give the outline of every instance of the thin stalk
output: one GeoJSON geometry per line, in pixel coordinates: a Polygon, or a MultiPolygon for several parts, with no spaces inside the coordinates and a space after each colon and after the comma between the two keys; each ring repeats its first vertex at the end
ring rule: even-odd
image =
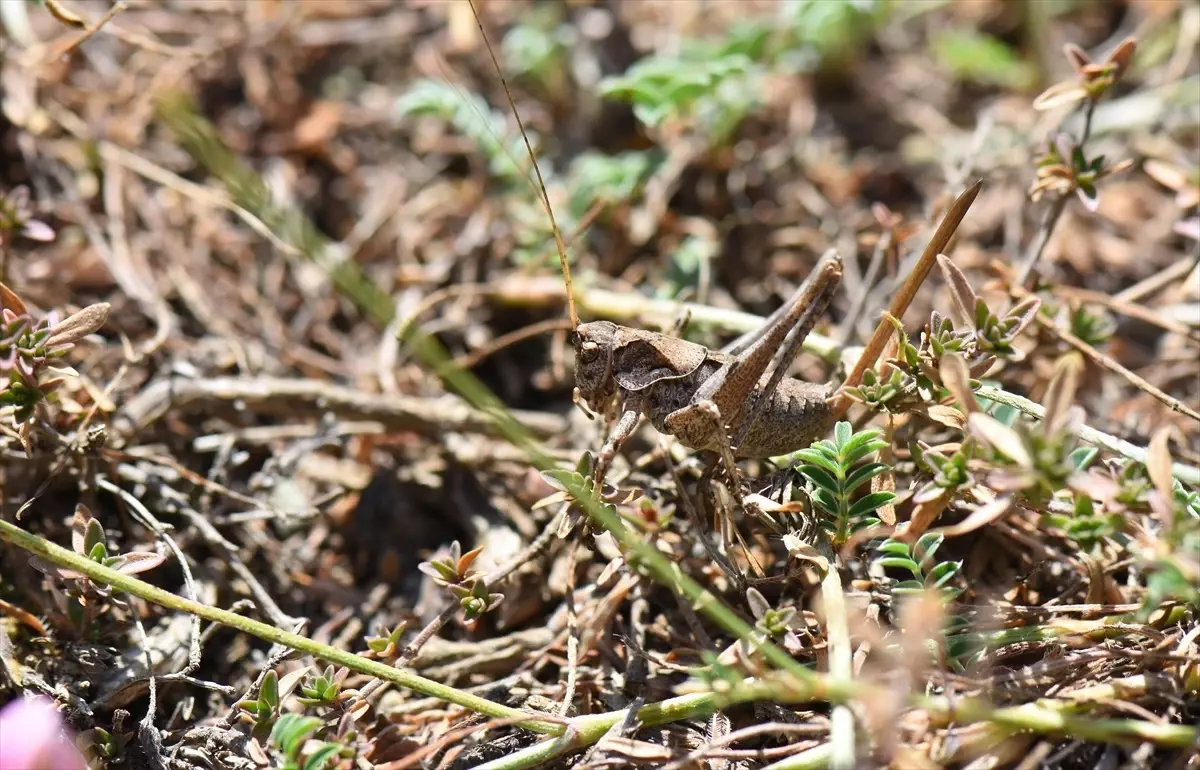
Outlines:
{"type": "Polygon", "coordinates": [[[533,713],[508,707],[403,670],[322,643],[314,640],[229,611],[183,598],[124,573],[104,566],[80,554],[57,545],[30,533],[12,523],[0,519],[0,539],[63,567],[85,574],[99,585],[107,585],[155,604],[240,630],[253,636],[303,652],[325,661],[446,701],[494,718],[517,719],[520,726],[534,732],[555,735],[565,732],[565,727],[557,723],[538,719],[533,713]]]}
{"type": "MultiPolygon", "coordinates": [[[[1090,427],[1082,424],[1076,430],[1074,435],[1084,441],[1124,457],[1145,464],[1148,450],[1090,427]]],[[[987,400],[1013,407],[1039,420],[1043,418],[1045,410],[1041,405],[1024,398],[990,386],[982,386],[974,391],[976,395],[987,400]]],[[[1176,462],[1172,464],[1172,474],[1185,484],[1200,485],[1200,468],[1176,462]]]]}
{"type": "MultiPolygon", "coordinates": [[[[951,205],[906,280],[894,297],[888,311],[889,316],[902,318],[936,261],[938,254],[943,253],[982,188],[982,179],[964,191],[951,205]]],[[[874,364],[894,333],[894,329],[885,315],[879,322],[863,353],[859,356],[851,372],[837,393],[830,398],[832,413],[829,421],[836,422],[842,418],[850,407],[851,399],[845,390],[860,385],[864,372],[874,364]]]]}

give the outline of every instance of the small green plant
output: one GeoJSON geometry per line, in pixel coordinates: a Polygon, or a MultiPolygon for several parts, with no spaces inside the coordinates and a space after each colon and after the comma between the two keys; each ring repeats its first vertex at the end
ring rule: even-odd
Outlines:
{"type": "Polygon", "coordinates": [[[876,549],[880,555],[872,562],[879,567],[901,569],[910,573],[910,577],[896,583],[890,590],[893,595],[917,594],[927,590],[937,590],[947,602],[954,599],[963,591],[949,584],[960,573],[962,561],[936,561],[936,554],[945,539],[940,533],[926,532],[911,547],[905,542],[889,538],[883,541],[876,549]]]}
{"type": "Polygon", "coordinates": [[[19,296],[0,282],[0,407],[12,407],[14,420],[18,426],[25,426],[34,417],[39,406],[51,397],[67,376],[78,376],[72,368],[51,365],[64,357],[74,344],[99,329],[106,322],[110,306],[106,302],[91,305],[65,319],[52,312],[40,320],[35,320],[19,296]]]}
{"type": "Polygon", "coordinates": [[[496,608],[504,598],[502,594],[489,592],[487,584],[483,577],[472,570],[471,566],[483,550],[481,546],[462,555],[459,541],[454,541],[450,547],[448,556],[442,559],[435,559],[420,563],[418,569],[431,577],[436,585],[446,588],[458,598],[466,620],[471,621],[496,608]]]}
{"type": "MultiPolygon", "coordinates": [[[[1017,303],[1001,315],[989,308],[983,299],[977,296],[962,272],[949,258],[939,254],[938,263],[950,289],[955,327],[971,329],[972,333],[964,347],[958,351],[967,357],[973,371],[975,366],[969,355],[974,354],[986,359],[991,358],[1003,358],[1020,361],[1020,354],[1014,346],[1014,341],[1035,319],[1041,304],[1040,299],[1030,296],[1017,303]]],[[[936,340],[930,340],[935,352],[940,355],[936,340]]],[[[944,335],[950,332],[944,328],[939,333],[944,335]]]]}
{"type": "Polygon", "coordinates": [[[940,64],[948,69],[961,79],[981,84],[1017,89],[1027,88],[1036,77],[1036,71],[1032,65],[1022,60],[1014,49],[1000,39],[973,29],[948,29],[934,34],[932,40],[932,52],[940,64]]]}
{"type": "MultiPolygon", "coordinates": [[[[60,586],[56,585],[53,595],[56,604],[67,620],[67,625],[81,638],[93,637],[97,631],[92,622],[110,606],[125,609],[129,607],[110,586],[96,583],[82,573],[62,567],[37,557],[31,557],[30,565],[45,574],[66,582],[60,586]]],[[[165,556],[152,552],[131,551],[123,554],[109,554],[104,528],[87,507],[81,503],[76,505],[72,525],[72,547],[77,554],[106,567],[131,575],[147,571],[165,562],[165,556]]]]}
{"type": "Polygon", "coordinates": [[[240,710],[242,719],[249,722],[253,725],[252,733],[259,737],[269,734],[279,716],[280,703],[278,674],[273,670],[265,672],[257,699],[245,699],[235,703],[235,708],[240,710]]]}
{"type": "Polygon", "coordinates": [[[49,242],[54,240],[55,234],[51,226],[33,217],[34,211],[28,187],[20,185],[5,193],[0,193],[0,248],[6,246],[13,238],[18,237],[40,242],[49,242]]]}
{"type": "Polygon", "coordinates": [[[821,525],[830,533],[834,547],[841,547],[855,531],[864,527],[877,525],[880,521],[874,514],[881,507],[893,501],[896,495],[888,491],[871,492],[855,500],[854,493],[874,477],[887,470],[887,466],[879,462],[868,462],[867,458],[887,444],[879,438],[880,431],[870,430],[854,433],[849,422],[841,421],[835,427],[833,440],[821,440],[794,455],[804,463],[797,469],[809,481],[811,498],[816,507],[827,514],[821,525]]]}
{"type": "Polygon", "coordinates": [[[1064,46],[1064,54],[1075,69],[1075,77],[1055,84],[1041,93],[1033,102],[1034,109],[1045,110],[1081,102],[1092,106],[1109,93],[1128,69],[1136,48],[1136,39],[1127,38],[1118,44],[1104,61],[1095,63],[1077,44],[1069,43],[1064,46]]]}
{"type": "Polygon", "coordinates": [[[662,287],[655,293],[662,298],[680,299],[685,292],[694,291],[700,282],[704,265],[712,262],[718,254],[719,246],[711,237],[700,235],[688,235],[670,255],[667,272],[662,287]]]}
{"type": "Polygon", "coordinates": [[[89,760],[106,768],[109,761],[118,759],[132,736],[132,732],[123,732],[119,730],[108,731],[100,727],[95,727],[80,734],[77,745],[86,752],[89,760]]]}
{"type": "Polygon", "coordinates": [[[400,653],[400,640],[406,628],[406,623],[400,623],[390,629],[383,627],[377,635],[367,637],[366,641],[369,651],[367,656],[390,661],[395,659],[400,653]]]}
{"type": "Polygon", "coordinates": [[[341,669],[335,672],[334,666],[328,665],[322,673],[303,679],[298,687],[299,693],[297,700],[307,706],[331,706],[337,702],[341,693],[341,684],[349,673],[349,669],[341,669]]]}
{"type": "Polygon", "coordinates": [[[1078,353],[1072,351],[1057,362],[1045,395],[1046,411],[1039,423],[1017,418],[1010,427],[986,412],[977,412],[970,415],[968,421],[969,433],[992,448],[993,469],[989,476],[989,485],[994,489],[1020,493],[1029,504],[1040,509],[1061,490],[1065,489],[1077,472],[1078,427],[1084,419],[1083,409],[1072,403],[1077,387],[1082,360],[1078,353]]]}
{"type": "Polygon", "coordinates": [[[920,503],[938,497],[955,495],[959,490],[968,489],[975,483],[974,475],[969,468],[975,444],[969,438],[960,444],[957,450],[948,455],[933,450],[918,442],[912,446],[913,459],[921,470],[931,474],[932,478],[914,494],[914,502],[920,503]]]}
{"type": "Polygon", "coordinates": [[[1109,315],[1101,310],[1093,310],[1081,305],[1071,309],[1068,316],[1068,332],[1092,347],[1097,347],[1107,342],[1116,330],[1116,324],[1109,315]]]}
{"type": "Polygon", "coordinates": [[[1195,608],[1200,606],[1200,491],[1187,489],[1170,474],[1171,458],[1165,439],[1156,449],[1157,437],[1152,442],[1145,470],[1154,484],[1145,497],[1160,528],[1155,542],[1143,541],[1144,547],[1140,549],[1139,560],[1148,572],[1147,589],[1140,612],[1144,618],[1164,602],[1173,600],[1195,608]]]}
{"type": "Polygon", "coordinates": [[[341,750],[338,744],[329,742],[317,742],[316,746],[305,752],[306,745],[315,732],[321,727],[321,720],[314,717],[291,713],[280,715],[270,732],[270,744],[282,754],[283,763],[278,770],[324,770],[339,754],[341,750]]]}
{"type": "Polygon", "coordinates": [[[760,90],[753,85],[761,74],[761,68],[745,54],[728,49],[693,46],[688,52],[675,55],[659,55],[640,60],[621,76],[609,78],[600,84],[602,95],[623,99],[632,105],[637,118],[648,127],[658,130],[675,121],[689,125],[714,145],[722,144],[757,103],[755,95],[760,90]]]}
{"type": "Polygon", "coordinates": [[[591,452],[584,452],[573,469],[553,469],[542,473],[544,480],[558,491],[536,502],[533,507],[536,509],[563,502],[576,503],[577,499],[569,490],[573,488],[583,488],[586,494],[595,494],[602,503],[612,506],[627,504],[642,499],[643,490],[623,490],[605,482],[597,490],[593,472],[594,458],[591,452]]]}
{"type": "Polygon", "coordinates": [[[1075,193],[1088,210],[1097,211],[1099,204],[1096,183],[1103,178],[1126,170],[1132,166],[1132,161],[1127,159],[1114,164],[1107,164],[1104,156],[1086,157],[1082,147],[1078,145],[1067,134],[1057,134],[1036,161],[1036,178],[1029,190],[1030,199],[1037,201],[1049,191],[1061,196],[1075,193]]]}
{"type": "Polygon", "coordinates": [[[583,153],[572,162],[567,177],[567,186],[570,191],[570,211],[573,218],[582,219],[593,205],[611,206],[635,199],[640,193],[643,185],[661,161],[661,153],[646,151],[628,151],[613,155],[591,152],[583,153]]]}
{"type": "MultiPolygon", "coordinates": [[[[432,79],[424,79],[416,82],[395,102],[394,113],[401,119],[411,116],[430,116],[438,118],[452,126],[458,133],[472,141],[478,150],[488,159],[490,173],[497,178],[510,183],[524,181],[527,172],[514,159],[526,156],[523,141],[518,135],[505,144],[500,138],[506,135],[506,120],[502,113],[491,110],[484,99],[477,95],[469,95],[449,83],[432,79]]],[[[537,137],[531,133],[528,139],[537,148],[537,137]]]]}
{"type": "Polygon", "coordinates": [[[45,223],[35,218],[28,187],[20,185],[7,192],[0,192],[0,282],[7,278],[8,255],[12,241],[21,238],[44,243],[53,241],[56,237],[53,229],[45,223]]]}
{"type": "Polygon", "coordinates": [[[792,606],[779,609],[772,608],[764,596],[756,589],[750,586],[746,593],[747,602],[755,618],[755,628],[766,639],[783,642],[785,648],[791,651],[799,650],[801,646],[799,638],[792,629],[792,625],[796,618],[796,610],[792,606]]]}
{"type": "MultiPolygon", "coordinates": [[[[535,191],[539,189],[535,170],[532,166],[519,163],[517,159],[526,157],[525,140],[518,134],[508,135],[504,113],[490,109],[481,96],[468,94],[445,82],[427,79],[417,82],[395,102],[394,110],[398,118],[417,117],[432,117],[447,123],[460,135],[466,137],[487,160],[490,175],[511,188],[505,197],[506,219],[510,222],[515,243],[510,255],[514,265],[552,265],[559,258],[545,245],[554,241],[535,191]]],[[[547,163],[541,169],[549,196],[556,197],[560,192],[559,180],[547,163]]],[[[558,224],[562,232],[572,232],[576,223],[565,208],[558,224]]],[[[527,130],[528,141],[536,151],[539,139],[534,131],[527,130]]]]}
{"type": "Polygon", "coordinates": [[[780,64],[807,71],[819,68],[839,68],[856,60],[893,4],[883,0],[785,0],[780,7],[779,39],[774,45],[780,64]]]}
{"type": "Polygon", "coordinates": [[[1071,514],[1049,512],[1043,515],[1043,522],[1061,530],[1070,539],[1075,542],[1078,548],[1085,553],[1094,553],[1105,540],[1123,531],[1124,518],[1119,514],[1108,511],[1102,506],[1098,506],[1087,493],[1076,493],[1071,514]]]}
{"type": "MultiPolygon", "coordinates": [[[[1042,304],[1040,298],[1029,296],[1002,313],[994,311],[974,292],[962,271],[943,255],[939,255],[938,262],[951,294],[953,320],[933,310],[918,344],[913,345],[898,318],[887,317],[897,334],[896,352],[876,369],[864,372],[862,383],[846,390],[850,397],[875,410],[896,414],[906,412],[928,412],[930,404],[941,403],[949,394],[941,375],[944,358],[952,354],[960,356],[965,361],[968,378],[981,377],[999,360],[1020,361],[1024,356],[1015,344],[1018,337],[1033,323],[1042,304]]],[[[973,390],[979,383],[972,378],[965,383],[973,390]]]]}
{"type": "Polygon", "coordinates": [[[677,52],[656,54],[638,61],[622,75],[605,79],[600,85],[600,94],[624,100],[632,105],[637,118],[652,131],[676,131],[681,129],[706,139],[710,147],[724,144],[743,120],[760,102],[761,80],[774,59],[778,30],[758,20],[743,20],[731,26],[723,38],[718,40],[688,38],[680,41],[677,52]]]}
{"type": "Polygon", "coordinates": [[[531,7],[524,22],[509,29],[502,40],[500,53],[505,71],[515,78],[520,77],[530,78],[551,93],[559,93],[566,86],[569,69],[567,58],[576,38],[573,27],[561,24],[561,8],[553,5],[531,7]]]}
{"type": "MultiPolygon", "coordinates": [[[[944,540],[940,533],[925,532],[911,546],[905,541],[888,538],[874,548],[878,555],[872,560],[876,570],[896,569],[906,571],[909,576],[886,586],[894,605],[897,597],[909,597],[913,599],[928,592],[935,592],[946,606],[952,604],[963,590],[952,584],[961,571],[962,561],[940,561],[935,557],[944,540]]],[[[960,660],[972,650],[972,642],[963,633],[969,626],[967,619],[960,615],[947,612],[942,630],[946,638],[947,661],[954,669],[961,666],[960,660]]]]}

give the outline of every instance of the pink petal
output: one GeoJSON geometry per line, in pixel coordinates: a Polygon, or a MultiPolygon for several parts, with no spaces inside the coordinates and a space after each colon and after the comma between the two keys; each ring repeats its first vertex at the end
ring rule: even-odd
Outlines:
{"type": "Polygon", "coordinates": [[[26,221],[20,231],[20,235],[28,239],[40,242],[51,242],[55,240],[55,232],[50,226],[39,220],[30,219],[26,221]]]}
{"type": "Polygon", "coordinates": [[[63,733],[63,722],[54,703],[42,696],[29,699],[16,699],[0,710],[0,770],[88,770],[86,760],[63,733]]]}

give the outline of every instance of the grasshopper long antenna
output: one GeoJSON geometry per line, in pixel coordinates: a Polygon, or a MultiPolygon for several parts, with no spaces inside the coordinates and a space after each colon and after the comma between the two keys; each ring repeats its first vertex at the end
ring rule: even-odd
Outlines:
{"type": "Polygon", "coordinates": [[[505,76],[488,38],[474,0],[468,0],[489,56],[498,74],[518,125],[522,138],[535,172],[539,187],[539,196],[549,219],[560,259],[560,263],[565,284],[569,317],[573,329],[581,325],[575,306],[572,282],[565,243],[553,212],[544,180],[534,152],[505,76]]]}

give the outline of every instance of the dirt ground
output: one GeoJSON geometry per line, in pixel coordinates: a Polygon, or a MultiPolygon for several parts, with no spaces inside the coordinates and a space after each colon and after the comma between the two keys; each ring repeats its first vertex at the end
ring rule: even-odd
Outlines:
{"type": "MultiPolygon", "coordinates": [[[[0,704],[36,693],[54,700],[92,768],[670,767],[675,768],[1195,768],[1200,707],[1200,5],[1170,0],[926,3],[903,0],[532,2],[424,0],[168,0],[0,2],[0,365],[0,704]],[[735,484],[717,451],[695,451],[641,421],[597,486],[588,476],[620,410],[572,403],[580,371],[570,313],[627,326],[612,372],[626,395],[688,404],[688,378],[728,360],[715,352],[785,304],[831,249],[841,257],[841,282],[787,374],[831,389],[808,403],[821,444],[741,461],[735,484]],[[575,302],[568,308],[548,203],[569,258],[575,302]]],[[[741,391],[730,400],[744,417],[758,396],[741,391]]]]}

